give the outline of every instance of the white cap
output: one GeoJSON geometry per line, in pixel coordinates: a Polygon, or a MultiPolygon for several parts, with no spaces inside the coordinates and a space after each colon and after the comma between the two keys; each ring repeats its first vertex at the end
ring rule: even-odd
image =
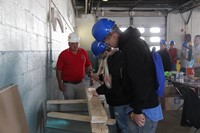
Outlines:
{"type": "Polygon", "coordinates": [[[72,33],[70,33],[68,37],[68,42],[79,42],[80,41],[80,37],[74,32],[72,33]]]}

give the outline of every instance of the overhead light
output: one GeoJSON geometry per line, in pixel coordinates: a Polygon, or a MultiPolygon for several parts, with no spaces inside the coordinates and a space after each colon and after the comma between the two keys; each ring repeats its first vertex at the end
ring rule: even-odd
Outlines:
{"type": "Polygon", "coordinates": [[[107,0],[101,0],[104,1],[109,1],[107,0]]]}
{"type": "Polygon", "coordinates": [[[152,27],[151,29],[150,27],[150,32],[153,33],[160,33],[160,28],[158,27],[152,27]]]}
{"type": "Polygon", "coordinates": [[[137,29],[139,30],[142,35],[145,31],[146,30],[142,27],[138,27],[137,29]]]}

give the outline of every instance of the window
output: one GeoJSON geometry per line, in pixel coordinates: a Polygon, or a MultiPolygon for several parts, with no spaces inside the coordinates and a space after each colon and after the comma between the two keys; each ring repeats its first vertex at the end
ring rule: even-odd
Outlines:
{"type": "Polygon", "coordinates": [[[152,27],[151,29],[150,27],[150,32],[153,33],[160,33],[160,28],[158,27],[152,27]]]}

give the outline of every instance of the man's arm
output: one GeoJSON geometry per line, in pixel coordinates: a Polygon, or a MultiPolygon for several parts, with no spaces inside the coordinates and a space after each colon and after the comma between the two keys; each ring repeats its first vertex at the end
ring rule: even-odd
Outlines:
{"type": "Polygon", "coordinates": [[[89,66],[85,69],[87,70],[85,70],[88,75],[89,78],[90,76],[90,86],[94,85],[93,84],[93,77],[94,79],[96,75],[93,74],[93,72],[92,65],[89,66]]]}
{"type": "Polygon", "coordinates": [[[64,87],[61,76],[62,74],[62,70],[56,70],[56,75],[59,86],[59,90],[62,91],[64,91],[64,87]]]}
{"type": "Polygon", "coordinates": [[[91,74],[89,73],[93,72],[93,69],[91,65],[86,68],[86,73],[91,74]]]}

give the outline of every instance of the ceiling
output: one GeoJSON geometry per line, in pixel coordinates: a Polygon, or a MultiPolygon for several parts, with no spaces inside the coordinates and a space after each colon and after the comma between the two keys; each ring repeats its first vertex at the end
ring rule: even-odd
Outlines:
{"type": "Polygon", "coordinates": [[[195,8],[199,7],[200,5],[200,0],[109,0],[105,2],[101,0],[76,0],[72,1],[74,2],[75,9],[80,12],[82,11],[83,12],[86,14],[91,13],[93,13],[97,15],[98,13],[102,15],[105,12],[112,12],[112,14],[119,14],[123,12],[156,12],[162,13],[164,12],[166,14],[171,12],[178,13],[182,13],[193,10],[195,8]]]}

